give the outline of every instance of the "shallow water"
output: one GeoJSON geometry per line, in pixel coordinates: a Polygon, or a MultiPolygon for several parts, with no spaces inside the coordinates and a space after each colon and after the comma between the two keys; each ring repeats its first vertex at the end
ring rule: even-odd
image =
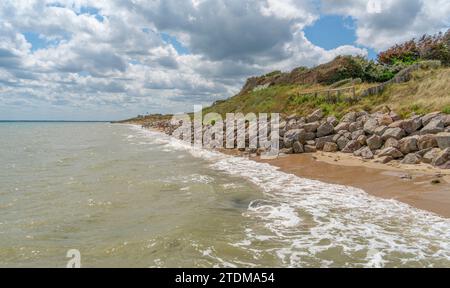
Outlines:
{"type": "Polygon", "coordinates": [[[1,123],[0,128],[0,161],[0,267],[65,267],[67,249],[79,249],[82,267],[335,267],[450,266],[450,221],[395,201],[383,200],[368,195],[361,190],[304,179],[283,173],[268,165],[203,150],[197,150],[159,133],[142,130],[133,126],[96,123],[1,123]]]}

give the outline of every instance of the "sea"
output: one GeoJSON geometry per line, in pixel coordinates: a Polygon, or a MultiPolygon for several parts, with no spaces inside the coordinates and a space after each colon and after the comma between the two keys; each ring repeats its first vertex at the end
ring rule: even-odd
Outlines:
{"type": "Polygon", "coordinates": [[[80,267],[450,267],[450,220],[396,201],[377,198],[355,188],[324,183],[287,174],[268,164],[255,162],[249,159],[196,148],[158,132],[145,130],[138,126],[106,123],[35,122],[2,122],[0,126],[0,267],[66,267],[72,256],[67,251],[78,250],[80,267]]]}

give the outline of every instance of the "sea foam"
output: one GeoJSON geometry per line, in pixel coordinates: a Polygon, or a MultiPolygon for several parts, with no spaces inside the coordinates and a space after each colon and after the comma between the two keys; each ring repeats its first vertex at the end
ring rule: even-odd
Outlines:
{"type": "Polygon", "coordinates": [[[271,241],[271,250],[284,265],[293,267],[318,266],[384,267],[415,266],[450,266],[450,220],[394,200],[383,199],[372,196],[360,189],[302,178],[278,170],[278,168],[265,163],[259,163],[245,158],[229,156],[216,151],[194,148],[187,143],[158,132],[132,127],[151,142],[167,149],[186,151],[209,162],[212,169],[236,176],[242,177],[259,186],[264,195],[263,199],[251,202],[244,216],[258,220],[259,225],[245,229],[246,239],[232,244],[253,253],[259,253],[255,243],[263,241],[271,241]],[[339,263],[336,259],[342,259],[339,263]]]}

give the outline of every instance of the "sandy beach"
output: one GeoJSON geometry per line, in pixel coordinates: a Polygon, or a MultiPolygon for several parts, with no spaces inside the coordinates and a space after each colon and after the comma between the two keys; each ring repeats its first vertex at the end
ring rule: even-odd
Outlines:
{"type": "Polygon", "coordinates": [[[282,171],[306,178],[318,180],[330,183],[351,186],[362,189],[372,195],[388,199],[395,199],[420,209],[432,212],[450,219],[450,171],[437,169],[429,165],[404,165],[396,163],[384,164],[362,160],[347,154],[318,152],[313,154],[300,154],[283,156],[273,160],[265,160],[253,156],[253,160],[267,163],[279,167],[282,171]]]}

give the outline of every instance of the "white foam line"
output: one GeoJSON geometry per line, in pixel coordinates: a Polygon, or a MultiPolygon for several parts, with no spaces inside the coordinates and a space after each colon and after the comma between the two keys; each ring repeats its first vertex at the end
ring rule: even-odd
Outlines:
{"type": "MultiPolygon", "coordinates": [[[[409,265],[432,266],[436,263],[440,266],[450,265],[450,220],[442,218],[432,213],[420,210],[398,201],[378,198],[370,195],[359,189],[340,185],[329,184],[314,180],[306,179],[282,172],[273,166],[243,158],[230,156],[214,151],[195,149],[185,142],[177,140],[161,133],[138,128],[139,133],[149,137],[153,143],[163,145],[172,149],[188,151],[194,156],[211,161],[211,168],[231,175],[244,177],[261,188],[269,202],[252,202],[245,216],[256,218],[274,237],[265,237],[271,241],[278,240],[281,246],[274,250],[281,261],[287,266],[306,266],[310,263],[307,259],[313,258],[319,261],[321,266],[343,265],[327,258],[326,252],[334,249],[344,257],[352,258],[355,253],[366,254],[360,263],[353,263],[354,266],[376,267],[409,265]]],[[[261,240],[258,233],[251,228],[247,230],[247,241],[242,241],[241,249],[254,250],[249,243],[261,240]]]]}

